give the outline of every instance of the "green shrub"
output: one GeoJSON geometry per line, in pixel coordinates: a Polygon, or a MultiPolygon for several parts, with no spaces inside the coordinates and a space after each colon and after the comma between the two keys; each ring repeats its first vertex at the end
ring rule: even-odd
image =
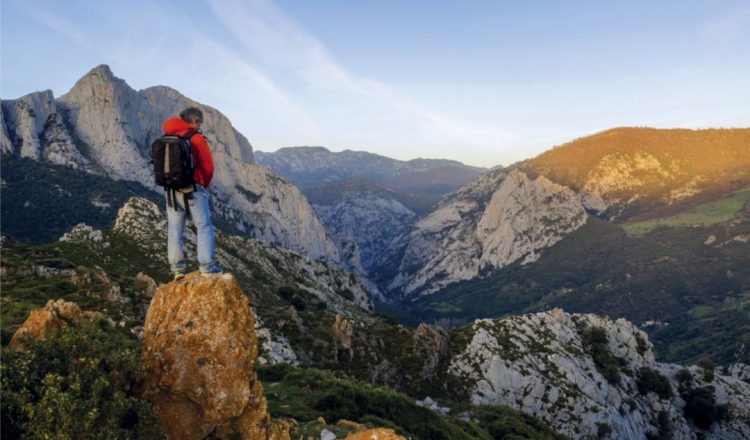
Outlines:
{"type": "Polygon", "coordinates": [[[658,413],[656,425],[658,429],[657,433],[647,433],[647,440],[671,440],[673,437],[673,432],[672,425],[668,411],[663,410],[658,413]]]}
{"type": "Polygon", "coordinates": [[[294,296],[296,291],[296,289],[290,286],[280,286],[277,290],[279,296],[286,301],[290,302],[294,296]]]}
{"type": "Polygon", "coordinates": [[[350,301],[354,301],[354,294],[351,290],[347,289],[339,289],[338,291],[337,289],[337,294],[350,301]]]}
{"type": "Polygon", "coordinates": [[[688,369],[682,368],[684,369],[679,370],[676,375],[675,377],[681,387],[684,386],[689,386],[692,382],[693,378],[691,373],[688,369]]]}
{"type": "Polygon", "coordinates": [[[706,430],[710,428],[713,423],[724,419],[728,416],[726,406],[716,404],[714,392],[714,388],[710,386],[686,390],[687,391],[681,394],[686,403],[683,409],[685,417],[691,420],[698,428],[706,430]]]}
{"type": "Polygon", "coordinates": [[[589,327],[584,329],[581,335],[583,344],[592,358],[597,369],[605,378],[610,384],[618,384],[620,381],[620,361],[609,351],[608,338],[606,332],[603,328],[597,327],[589,327]]]}
{"type": "Polygon", "coordinates": [[[556,433],[552,430],[541,420],[532,416],[520,413],[510,408],[502,406],[486,405],[482,405],[474,408],[470,411],[471,417],[476,419],[481,427],[488,431],[493,439],[556,439],[564,437],[556,433]]]}
{"type": "Polygon", "coordinates": [[[298,296],[294,296],[291,301],[292,306],[296,309],[300,311],[302,311],[306,309],[306,304],[304,300],[302,298],[298,296]]]}
{"type": "Polygon", "coordinates": [[[105,331],[94,323],[86,321],[80,329],[67,328],[48,334],[46,340],[38,342],[28,337],[23,351],[4,347],[2,354],[3,361],[0,367],[2,388],[2,439],[31,438],[80,439],[138,438],[143,439],[162,438],[149,405],[144,401],[130,395],[130,387],[136,377],[138,363],[137,346],[125,338],[105,331]]]}
{"type": "Polygon", "coordinates": [[[602,423],[597,423],[597,438],[602,439],[608,437],[613,431],[611,426],[607,423],[601,422],[602,423]]]}
{"type": "Polygon", "coordinates": [[[642,337],[640,333],[636,332],[635,335],[636,344],[637,346],[637,350],[640,355],[644,355],[648,349],[648,344],[644,338],[642,337]]]}
{"type": "Polygon", "coordinates": [[[706,382],[712,382],[715,377],[715,370],[716,366],[712,359],[707,357],[702,357],[697,363],[703,370],[703,380],[706,382]]]}
{"type": "Polygon", "coordinates": [[[640,393],[645,395],[649,392],[654,392],[662,399],[670,399],[673,395],[672,387],[668,379],[659,373],[649,368],[641,368],[637,381],[637,385],[640,393]]]}

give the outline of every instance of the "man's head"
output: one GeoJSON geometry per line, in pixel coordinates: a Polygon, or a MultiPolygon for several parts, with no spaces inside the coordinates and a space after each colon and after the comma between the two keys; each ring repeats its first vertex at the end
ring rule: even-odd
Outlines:
{"type": "Polygon", "coordinates": [[[196,107],[189,107],[180,112],[180,118],[187,122],[195,128],[197,128],[202,124],[203,120],[203,114],[201,110],[196,107]]]}

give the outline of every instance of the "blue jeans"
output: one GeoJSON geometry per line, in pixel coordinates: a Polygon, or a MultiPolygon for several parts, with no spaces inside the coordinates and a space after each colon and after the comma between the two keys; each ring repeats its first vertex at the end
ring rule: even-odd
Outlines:
{"type": "MultiPolygon", "coordinates": [[[[214,255],[215,251],[214,242],[214,235],[208,198],[208,194],[204,187],[196,184],[196,190],[191,193],[192,197],[187,200],[191,219],[197,230],[197,256],[200,272],[211,272],[215,266],[214,255]]],[[[173,273],[185,271],[184,252],[184,231],[186,218],[185,201],[184,194],[177,192],[177,203],[171,208],[167,202],[168,238],[168,260],[173,273]]]]}

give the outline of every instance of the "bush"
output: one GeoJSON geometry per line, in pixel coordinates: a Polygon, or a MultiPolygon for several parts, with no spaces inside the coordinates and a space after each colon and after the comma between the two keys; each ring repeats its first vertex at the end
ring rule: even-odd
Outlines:
{"type": "Polygon", "coordinates": [[[700,429],[708,430],[714,422],[722,420],[727,417],[727,411],[726,407],[717,405],[714,393],[714,388],[709,386],[700,388],[690,389],[681,395],[686,403],[683,410],[685,417],[691,420],[700,429]]]}
{"type": "Polygon", "coordinates": [[[353,301],[354,299],[354,294],[351,290],[347,289],[339,289],[336,293],[349,301],[353,301]]]}
{"type": "Polygon", "coordinates": [[[702,357],[697,363],[703,370],[703,380],[706,382],[712,382],[715,377],[715,364],[712,359],[706,357],[702,357]]]}
{"type": "Polygon", "coordinates": [[[582,341],[588,352],[591,356],[597,369],[605,378],[610,384],[618,384],[620,381],[620,361],[609,351],[608,338],[606,332],[603,328],[597,327],[589,327],[584,330],[582,334],[582,341]]]}
{"type": "Polygon", "coordinates": [[[668,440],[672,438],[672,422],[669,418],[669,413],[663,410],[662,409],[656,419],[656,423],[659,430],[659,440],[668,440]]]}
{"type": "Polygon", "coordinates": [[[716,366],[712,359],[708,357],[702,357],[697,363],[697,365],[701,367],[702,369],[707,370],[714,371],[716,366]]]}
{"type": "Polygon", "coordinates": [[[291,301],[294,296],[296,291],[293,287],[284,285],[286,286],[280,286],[277,290],[279,296],[286,301],[291,301]]]}
{"type": "Polygon", "coordinates": [[[649,392],[654,392],[662,399],[670,399],[673,395],[672,387],[668,379],[659,373],[649,368],[641,368],[637,383],[639,391],[642,395],[646,395],[649,392]]]}
{"type": "Polygon", "coordinates": [[[3,348],[3,361],[0,367],[2,387],[2,439],[31,438],[80,439],[105,438],[163,438],[148,403],[129,394],[131,384],[136,378],[138,362],[137,347],[123,337],[108,333],[91,322],[85,322],[80,329],[66,328],[50,333],[43,342],[27,338],[24,350],[3,348]]]}
{"type": "Polygon", "coordinates": [[[611,426],[607,423],[597,423],[597,438],[602,439],[608,437],[613,431],[611,426]]]}
{"type": "Polygon", "coordinates": [[[561,435],[557,434],[539,419],[529,415],[523,414],[508,407],[493,405],[483,405],[473,408],[470,412],[471,416],[479,421],[479,425],[489,432],[493,439],[552,439],[565,438],[561,435]]]}
{"type": "Polygon", "coordinates": [[[306,306],[305,302],[302,298],[298,296],[294,296],[291,301],[292,306],[296,309],[300,311],[301,311],[305,310],[306,306]]]}
{"type": "Polygon", "coordinates": [[[641,336],[641,334],[636,332],[635,334],[635,338],[637,347],[637,350],[640,355],[644,355],[648,349],[648,344],[645,339],[641,336]]]}
{"type": "Polygon", "coordinates": [[[693,378],[691,373],[688,369],[682,368],[684,369],[679,370],[676,375],[675,377],[678,382],[681,386],[689,386],[692,382],[693,378]]]}

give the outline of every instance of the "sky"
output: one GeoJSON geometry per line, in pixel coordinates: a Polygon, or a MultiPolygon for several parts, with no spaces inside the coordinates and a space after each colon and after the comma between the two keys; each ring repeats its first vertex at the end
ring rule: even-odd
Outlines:
{"type": "Polygon", "coordinates": [[[750,1],[638,0],[545,1],[343,0],[127,0],[0,0],[0,99],[14,99],[31,92],[50,89],[59,97],[69,91],[78,79],[102,63],[136,90],[156,85],[169,85],[192,99],[220,110],[257,150],[274,151],[283,147],[313,145],[335,150],[363,150],[399,159],[444,158],[484,167],[508,165],[574,139],[618,126],[647,126],[665,128],[750,127],[750,1]]]}

